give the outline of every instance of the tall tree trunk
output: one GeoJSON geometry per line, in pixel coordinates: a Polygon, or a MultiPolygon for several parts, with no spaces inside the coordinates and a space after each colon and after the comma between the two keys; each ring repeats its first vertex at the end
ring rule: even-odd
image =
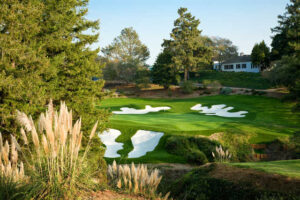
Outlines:
{"type": "Polygon", "coordinates": [[[189,78],[189,72],[187,67],[185,67],[184,72],[184,81],[186,82],[189,78]]]}

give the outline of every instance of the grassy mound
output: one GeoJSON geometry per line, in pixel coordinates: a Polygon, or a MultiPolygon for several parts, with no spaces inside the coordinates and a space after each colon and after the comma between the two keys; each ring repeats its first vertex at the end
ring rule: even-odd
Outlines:
{"type": "Polygon", "coordinates": [[[284,177],[275,177],[277,176],[246,170],[241,170],[237,168],[219,164],[210,164],[192,171],[176,182],[170,187],[172,197],[176,199],[196,200],[215,199],[229,200],[268,199],[287,199],[291,200],[295,199],[299,199],[300,191],[299,186],[300,180],[288,180],[284,177]]]}
{"type": "Polygon", "coordinates": [[[300,160],[284,160],[280,161],[262,162],[257,162],[237,163],[230,163],[230,165],[243,168],[248,168],[257,170],[269,173],[274,173],[282,175],[287,176],[294,178],[300,178],[300,160]]]}

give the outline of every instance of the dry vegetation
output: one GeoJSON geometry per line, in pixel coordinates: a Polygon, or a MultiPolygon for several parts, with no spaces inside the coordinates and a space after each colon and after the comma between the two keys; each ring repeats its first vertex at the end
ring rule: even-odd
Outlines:
{"type": "Polygon", "coordinates": [[[127,165],[117,165],[114,160],[113,164],[108,166],[108,174],[111,184],[119,189],[127,191],[133,194],[140,194],[148,198],[167,200],[169,195],[169,192],[163,197],[161,197],[161,194],[157,195],[156,192],[158,186],[162,178],[159,174],[160,173],[158,169],[155,169],[149,173],[149,171],[146,165],[139,165],[135,166],[132,162],[131,166],[127,165]]]}

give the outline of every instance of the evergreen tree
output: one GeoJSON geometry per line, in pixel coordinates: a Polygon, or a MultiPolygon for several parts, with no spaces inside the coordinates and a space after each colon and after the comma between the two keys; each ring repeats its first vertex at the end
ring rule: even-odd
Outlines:
{"type": "Polygon", "coordinates": [[[96,61],[97,54],[100,49],[92,50],[88,46],[98,40],[98,34],[91,35],[85,33],[88,29],[98,30],[98,21],[90,21],[86,19],[88,0],[66,0],[62,1],[58,0],[49,0],[45,1],[33,0],[5,0],[0,2],[0,56],[1,54],[0,67],[1,71],[0,78],[1,87],[0,92],[1,112],[0,116],[1,130],[7,132],[13,132],[8,127],[16,128],[13,125],[14,110],[18,109],[33,115],[40,113],[47,101],[52,98],[57,105],[63,99],[72,109],[75,117],[82,116],[85,125],[84,129],[91,126],[97,119],[101,121],[106,121],[108,113],[93,109],[96,101],[101,99],[103,95],[101,91],[104,83],[102,80],[95,81],[91,80],[93,76],[101,77],[101,68],[96,61]]]}
{"type": "Polygon", "coordinates": [[[280,59],[276,64],[272,71],[276,77],[276,81],[288,87],[290,92],[289,96],[298,101],[296,108],[300,111],[300,58],[300,11],[300,0],[290,0],[291,4],[287,5],[285,14],[278,17],[278,21],[279,25],[273,29],[272,28],[273,32],[278,33],[273,37],[272,48],[273,59],[280,59]]]}
{"type": "Polygon", "coordinates": [[[122,30],[120,35],[114,39],[113,43],[102,49],[104,56],[110,60],[116,60],[124,64],[129,64],[141,65],[145,64],[145,62],[149,57],[150,54],[148,49],[146,45],[142,44],[136,31],[131,27],[130,28],[126,28],[122,30]]]}
{"type": "Polygon", "coordinates": [[[265,69],[269,67],[270,65],[270,50],[267,46],[263,40],[261,43],[257,44],[255,44],[252,50],[251,56],[252,62],[255,65],[257,65],[261,67],[261,69],[265,69]]]}
{"type": "Polygon", "coordinates": [[[159,54],[154,65],[153,66],[151,70],[151,75],[153,83],[155,83],[164,86],[165,90],[169,88],[171,84],[175,84],[177,83],[177,79],[176,72],[172,66],[172,55],[166,50],[163,51],[163,52],[159,54]]]}
{"type": "Polygon", "coordinates": [[[299,53],[300,49],[299,39],[300,37],[300,15],[299,11],[300,7],[300,1],[298,0],[290,0],[291,3],[286,6],[286,11],[283,15],[279,15],[278,17],[278,21],[279,25],[272,29],[272,32],[275,33],[271,46],[272,46],[272,60],[279,60],[282,56],[286,55],[288,56],[292,55],[297,52],[299,53]]]}
{"type": "Polygon", "coordinates": [[[200,21],[193,16],[189,13],[188,13],[186,8],[181,8],[178,10],[179,18],[175,20],[173,29],[171,35],[170,33],[171,39],[169,40],[164,40],[163,47],[167,48],[169,52],[171,52],[172,56],[172,60],[175,66],[184,71],[184,80],[187,81],[189,77],[189,72],[198,66],[199,63],[207,63],[211,62],[211,51],[209,46],[207,46],[205,40],[200,36],[201,32],[198,28],[200,21]]]}

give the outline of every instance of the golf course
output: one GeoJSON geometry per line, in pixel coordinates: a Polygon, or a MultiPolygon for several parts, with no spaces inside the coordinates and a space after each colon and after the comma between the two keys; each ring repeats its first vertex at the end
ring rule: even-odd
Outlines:
{"type": "MultiPolygon", "coordinates": [[[[215,133],[236,134],[247,134],[252,136],[248,141],[252,144],[262,144],[270,142],[276,139],[282,139],[287,138],[300,129],[300,115],[291,111],[293,104],[288,102],[283,102],[278,99],[260,96],[238,95],[218,95],[216,96],[208,96],[186,99],[153,99],[131,98],[112,98],[104,100],[96,107],[100,109],[107,109],[111,111],[120,111],[121,108],[126,107],[136,109],[145,109],[146,104],[155,107],[170,107],[170,109],[157,112],[150,112],[146,114],[113,114],[110,119],[109,128],[117,129],[121,132],[120,136],[116,138],[116,141],[124,144],[123,148],[117,152],[122,156],[115,159],[123,162],[147,162],[151,163],[168,162],[173,162],[184,163],[185,159],[177,155],[169,154],[165,149],[164,144],[167,138],[172,135],[183,136],[191,136],[202,137],[209,136],[215,133]],[[144,156],[132,159],[127,158],[128,154],[133,148],[131,137],[139,130],[146,130],[150,131],[163,132],[164,136],[160,140],[154,151],[148,153],[144,156]],[[224,104],[229,107],[234,107],[230,112],[248,111],[243,117],[227,117],[212,115],[207,115],[198,111],[190,109],[197,104],[209,107],[216,105],[224,104]]],[[[114,160],[109,157],[108,161],[114,160]]]]}

